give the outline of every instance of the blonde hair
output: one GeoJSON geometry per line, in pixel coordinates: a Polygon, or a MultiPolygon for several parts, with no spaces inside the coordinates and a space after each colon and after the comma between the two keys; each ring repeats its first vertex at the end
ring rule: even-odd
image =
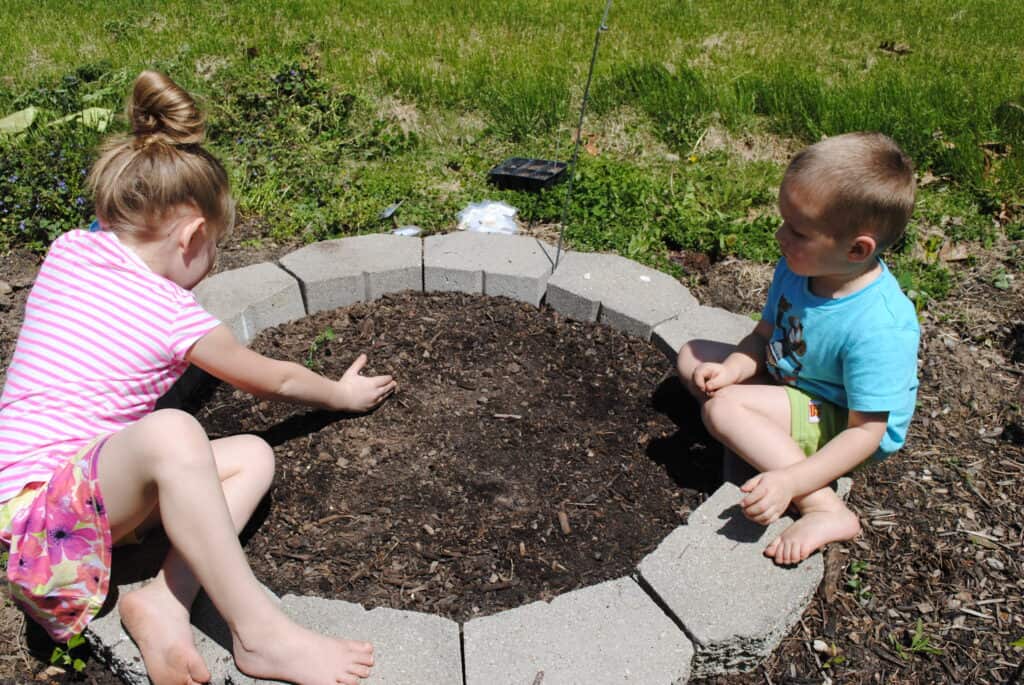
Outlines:
{"type": "Polygon", "coordinates": [[[874,132],[854,132],[827,138],[800,151],[790,163],[783,178],[783,184],[796,184],[807,192],[829,196],[827,218],[836,224],[838,233],[844,235],[869,234],[876,239],[878,254],[902,237],[913,210],[915,197],[915,181],[912,161],[890,137],[874,132]]]}
{"type": "Polygon", "coordinates": [[[179,206],[194,206],[210,224],[215,238],[223,236],[233,228],[235,213],[227,174],[222,164],[201,146],[205,136],[205,118],[190,95],[164,74],[145,70],[136,79],[125,111],[132,128],[131,134],[111,137],[100,147],[100,156],[91,169],[87,181],[94,194],[97,218],[105,229],[133,234],[144,238],[157,232],[161,223],[179,206]]]}

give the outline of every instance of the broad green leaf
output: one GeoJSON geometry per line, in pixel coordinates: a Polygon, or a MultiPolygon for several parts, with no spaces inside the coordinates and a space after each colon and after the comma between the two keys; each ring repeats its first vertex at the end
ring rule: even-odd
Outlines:
{"type": "Polygon", "coordinates": [[[31,126],[38,112],[37,108],[31,106],[6,117],[0,120],[0,134],[5,135],[12,135],[24,132],[31,126]]]}
{"type": "Polygon", "coordinates": [[[53,121],[48,126],[53,126],[70,122],[75,121],[81,122],[84,126],[91,128],[100,132],[104,132],[111,121],[113,117],[113,110],[106,108],[93,107],[82,110],[53,121]]]}
{"type": "Polygon", "coordinates": [[[113,118],[114,114],[113,110],[107,108],[93,107],[84,110],[80,113],[82,117],[82,123],[86,126],[102,133],[106,130],[113,118]]]}

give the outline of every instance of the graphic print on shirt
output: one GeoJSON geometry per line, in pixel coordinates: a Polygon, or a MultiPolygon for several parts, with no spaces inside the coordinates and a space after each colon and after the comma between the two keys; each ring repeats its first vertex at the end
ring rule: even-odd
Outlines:
{"type": "Polygon", "coordinates": [[[799,358],[806,353],[807,348],[803,333],[803,325],[798,317],[785,315],[792,309],[792,305],[784,296],[780,296],[776,312],[775,328],[782,334],[780,339],[774,339],[767,345],[766,356],[766,367],[770,374],[780,383],[791,384],[795,383],[803,366],[799,358]],[[789,359],[792,366],[792,373],[786,373],[779,365],[783,359],[789,359]]]}

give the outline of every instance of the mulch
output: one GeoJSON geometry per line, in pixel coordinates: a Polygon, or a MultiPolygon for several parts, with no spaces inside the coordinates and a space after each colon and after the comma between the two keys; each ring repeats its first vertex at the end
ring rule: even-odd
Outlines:
{"type": "MultiPolygon", "coordinates": [[[[246,546],[258,576],[272,588],[463,617],[481,615],[624,574],[715,487],[717,449],[702,437],[677,389],[662,380],[668,364],[649,345],[515,304],[466,296],[403,296],[315,316],[264,334],[256,345],[337,376],[360,350],[370,354],[373,373],[395,373],[401,384],[399,395],[375,413],[359,417],[329,415],[259,401],[212,386],[198,398],[197,413],[216,436],[246,430],[259,432],[277,447],[279,478],[246,546]]],[[[839,683],[1024,683],[1024,653],[1010,643],[1024,638],[1024,414],[1024,287],[1012,243],[974,249],[972,263],[955,265],[959,282],[949,298],[924,310],[920,403],[905,450],[885,463],[856,475],[850,502],[865,527],[860,538],[825,551],[826,575],[806,613],[768,660],[751,673],[701,680],[700,685],[839,683]],[[995,275],[1016,270],[1018,277],[1004,290],[995,275]]],[[[688,284],[702,303],[748,314],[759,309],[771,267],[729,260],[695,265],[688,284]]],[[[3,615],[0,678],[21,682],[45,669],[51,645],[36,640],[8,608],[3,615]]],[[[20,264],[17,288],[1,299],[0,351],[6,364],[25,291],[20,264]]],[[[40,682],[117,682],[92,659],[83,675],[45,673],[40,682]]]]}

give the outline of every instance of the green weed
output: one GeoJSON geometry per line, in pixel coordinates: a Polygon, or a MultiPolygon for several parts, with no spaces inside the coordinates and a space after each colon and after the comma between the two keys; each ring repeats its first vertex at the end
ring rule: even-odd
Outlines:
{"type": "Polygon", "coordinates": [[[76,672],[81,673],[86,668],[86,661],[75,655],[75,649],[85,644],[85,638],[81,634],[73,636],[69,639],[65,647],[55,646],[50,657],[50,664],[71,668],[76,672]]]}
{"type": "Polygon", "coordinates": [[[319,362],[316,359],[317,355],[324,347],[328,343],[335,339],[335,333],[331,327],[327,327],[317,335],[311,343],[305,363],[306,367],[312,369],[319,366],[319,362]]]}
{"type": "Polygon", "coordinates": [[[934,646],[931,642],[931,638],[924,633],[922,620],[919,618],[916,623],[914,631],[912,635],[905,631],[903,639],[899,639],[895,634],[889,634],[889,641],[900,658],[907,659],[909,654],[930,654],[935,655],[944,653],[942,649],[934,646]]]}
{"type": "Polygon", "coordinates": [[[848,591],[852,592],[860,603],[863,603],[870,599],[872,595],[868,588],[863,575],[870,569],[870,565],[867,561],[859,560],[854,560],[848,565],[845,586],[848,591]]]}

